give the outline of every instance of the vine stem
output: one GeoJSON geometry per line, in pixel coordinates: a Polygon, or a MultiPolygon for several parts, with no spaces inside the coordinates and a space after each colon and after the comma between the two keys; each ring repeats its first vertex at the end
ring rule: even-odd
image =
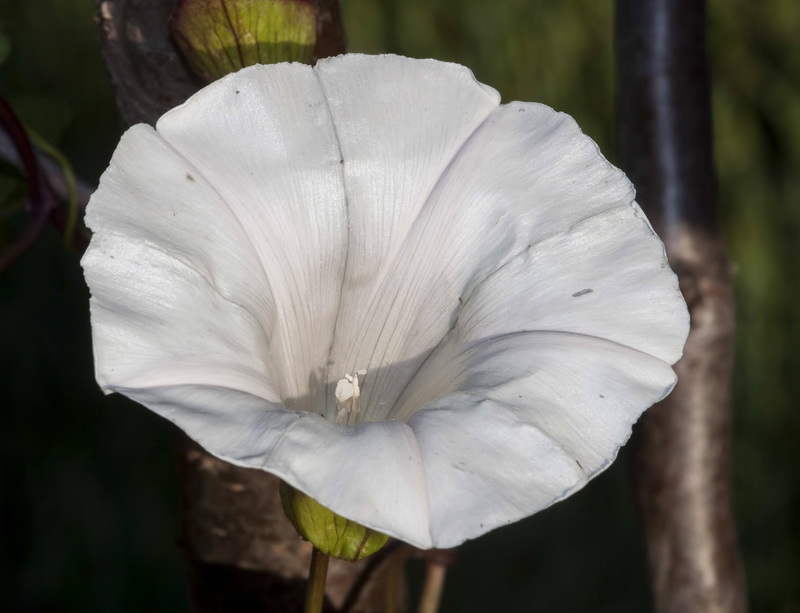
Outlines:
{"type": "Polygon", "coordinates": [[[442,596],[447,569],[447,566],[436,561],[428,560],[426,564],[426,572],[424,588],[420,601],[418,613],[437,613],[442,596]]]}
{"type": "Polygon", "coordinates": [[[318,550],[315,547],[312,552],[304,613],[322,613],[325,597],[325,588],[329,562],[329,557],[318,550]]]}

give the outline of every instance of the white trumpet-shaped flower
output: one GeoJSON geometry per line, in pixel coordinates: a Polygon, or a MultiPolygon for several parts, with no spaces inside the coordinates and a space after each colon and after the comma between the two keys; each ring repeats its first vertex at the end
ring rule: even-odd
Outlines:
{"type": "Polygon", "coordinates": [[[634,190],[622,172],[610,165],[570,117],[534,103],[499,104],[499,95],[459,65],[393,56],[345,55],[310,66],[289,64],[249,67],[211,84],[151,127],[135,125],[123,137],[86,213],[94,235],[83,262],[90,290],[97,379],[106,392],[120,392],[171,420],[210,452],[232,463],[270,471],[343,516],[423,548],[452,546],[533,513],[573,493],[610,464],[643,410],[669,393],[688,329],[688,314],[660,242],[634,200],[634,190]]]}

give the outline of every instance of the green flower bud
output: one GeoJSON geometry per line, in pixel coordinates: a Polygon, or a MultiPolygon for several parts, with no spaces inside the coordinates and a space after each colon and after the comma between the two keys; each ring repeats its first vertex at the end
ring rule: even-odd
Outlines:
{"type": "Polygon", "coordinates": [[[310,0],[180,0],[169,23],[174,39],[192,69],[209,82],[249,65],[294,61],[308,63],[312,60],[316,36],[316,11],[310,0]]]}
{"type": "Polygon", "coordinates": [[[347,560],[353,562],[370,555],[383,547],[388,540],[388,536],[337,515],[308,496],[281,481],[280,494],[284,511],[302,538],[308,541],[321,552],[332,557],[347,560]]]}

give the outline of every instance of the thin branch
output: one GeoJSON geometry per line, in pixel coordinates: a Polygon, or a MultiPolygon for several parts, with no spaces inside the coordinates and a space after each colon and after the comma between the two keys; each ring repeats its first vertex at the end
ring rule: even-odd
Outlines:
{"type": "MultiPolygon", "coordinates": [[[[34,145],[33,149],[39,171],[42,175],[44,183],[48,186],[59,201],[66,201],[69,197],[70,188],[63,170],[59,164],[34,145]]],[[[8,134],[0,129],[0,159],[24,173],[24,166],[8,134]]],[[[78,207],[84,209],[96,187],[77,176],[75,184],[78,207]]]]}
{"type": "MultiPolygon", "coordinates": [[[[5,99],[0,97],[0,158],[17,168],[25,179],[28,190],[28,202],[25,208],[31,216],[30,222],[23,232],[9,245],[0,252],[0,271],[5,270],[37,241],[50,220],[63,233],[70,231],[70,214],[59,206],[59,201],[73,201],[76,206],[81,204],[81,197],[85,198],[83,205],[87,202],[90,191],[82,182],[79,186],[77,181],[70,181],[62,168],[35,148],[25,128],[5,99]],[[61,195],[54,189],[54,185],[62,190],[61,195]]],[[[75,242],[76,247],[82,251],[87,243],[85,236],[77,235],[75,242]]]]}
{"type": "Polygon", "coordinates": [[[438,611],[444,589],[447,567],[429,559],[426,563],[425,579],[423,591],[420,600],[419,613],[437,613],[438,611]]]}
{"type": "MultiPolygon", "coordinates": [[[[37,170],[40,176],[40,185],[46,191],[50,191],[57,201],[64,202],[69,199],[71,189],[63,168],[54,160],[34,145],[33,152],[37,170]]],[[[23,176],[26,172],[24,164],[18,152],[10,135],[3,130],[0,130],[0,159],[20,171],[23,176]]],[[[75,191],[76,201],[79,209],[84,209],[95,189],[93,185],[78,177],[75,181],[75,191]]],[[[51,220],[61,231],[63,216],[63,228],[67,225],[66,215],[57,209],[51,212],[51,220]]],[[[86,239],[76,232],[74,248],[80,253],[85,245],[86,239]]]]}
{"type": "Polygon", "coordinates": [[[24,127],[13,110],[4,97],[0,96],[0,125],[3,129],[19,162],[27,184],[30,202],[33,207],[33,215],[37,216],[39,212],[37,208],[43,205],[38,165],[30,139],[24,127]]]}

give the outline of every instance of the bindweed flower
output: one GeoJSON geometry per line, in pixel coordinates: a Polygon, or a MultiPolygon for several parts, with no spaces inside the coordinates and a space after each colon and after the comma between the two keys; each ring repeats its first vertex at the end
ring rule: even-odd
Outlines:
{"type": "Polygon", "coordinates": [[[660,241],[634,201],[634,190],[622,172],[608,163],[570,117],[534,103],[499,104],[499,95],[459,65],[393,56],[348,55],[320,61],[314,68],[298,64],[255,65],[213,83],[151,126],[135,125],[123,137],[86,213],[94,235],[83,262],[90,290],[97,379],[106,392],[120,392],[169,419],[210,452],[234,464],[268,470],[339,515],[422,548],[449,547],[536,512],[573,493],[610,464],[641,412],[670,392],[676,380],[671,366],[680,356],[688,330],[688,313],[660,241]]]}

